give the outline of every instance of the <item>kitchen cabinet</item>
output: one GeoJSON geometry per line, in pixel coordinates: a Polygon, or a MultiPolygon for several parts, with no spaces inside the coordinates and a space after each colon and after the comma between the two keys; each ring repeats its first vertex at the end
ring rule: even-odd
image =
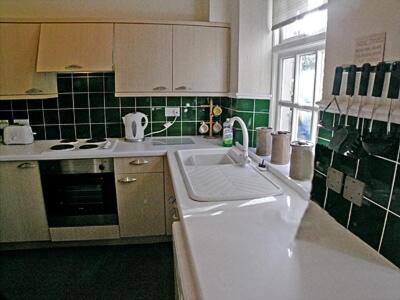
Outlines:
{"type": "Polygon", "coordinates": [[[164,185],[162,157],[155,157],[153,161],[151,158],[130,158],[114,159],[114,163],[116,176],[116,186],[118,213],[120,232],[121,237],[155,236],[165,234],[165,218],[164,195],[164,185]],[[153,168],[161,172],[147,172],[153,168]],[[127,168],[130,168],[130,173],[123,173],[127,168]]]}
{"type": "Polygon", "coordinates": [[[38,161],[28,161],[20,162],[0,162],[0,242],[45,241],[50,239],[42,191],[38,161]]]}
{"type": "Polygon", "coordinates": [[[0,23],[0,99],[40,99],[57,97],[57,82],[55,73],[36,73],[36,61],[40,30],[40,24],[32,24],[0,23]]]}
{"type": "Polygon", "coordinates": [[[115,24],[115,45],[114,49],[115,71],[115,84],[116,94],[120,95],[124,93],[141,92],[167,92],[172,90],[172,25],[140,24],[115,24]]]}
{"type": "Polygon", "coordinates": [[[185,25],[173,25],[173,88],[174,92],[210,92],[221,93],[228,92],[229,86],[228,66],[229,58],[229,29],[221,27],[189,26],[185,25]]]}
{"type": "Polygon", "coordinates": [[[178,220],[178,214],[176,204],[176,199],[173,186],[167,158],[164,158],[164,186],[165,204],[165,208],[166,230],[166,234],[168,235],[172,235],[172,224],[173,222],[178,220]]]}
{"type": "Polygon", "coordinates": [[[113,24],[101,23],[47,23],[41,25],[39,45],[37,61],[37,72],[94,72],[113,71],[113,66],[112,56],[113,48],[113,24]]]}

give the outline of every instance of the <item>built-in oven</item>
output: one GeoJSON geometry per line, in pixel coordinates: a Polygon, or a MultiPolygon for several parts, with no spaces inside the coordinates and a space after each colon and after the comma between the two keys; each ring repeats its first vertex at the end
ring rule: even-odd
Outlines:
{"type": "Polygon", "coordinates": [[[113,158],[100,159],[52,160],[40,162],[40,171],[47,216],[50,227],[90,226],[95,225],[118,225],[116,198],[113,163],[113,158]]]}

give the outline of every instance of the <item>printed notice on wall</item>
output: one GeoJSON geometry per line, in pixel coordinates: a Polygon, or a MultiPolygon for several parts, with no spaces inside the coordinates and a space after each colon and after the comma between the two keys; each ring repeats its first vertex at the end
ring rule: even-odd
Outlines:
{"type": "Polygon", "coordinates": [[[364,63],[376,64],[383,61],[384,55],[386,37],[386,33],[384,31],[383,33],[375,34],[358,38],[356,41],[354,63],[360,65],[364,63]]]}

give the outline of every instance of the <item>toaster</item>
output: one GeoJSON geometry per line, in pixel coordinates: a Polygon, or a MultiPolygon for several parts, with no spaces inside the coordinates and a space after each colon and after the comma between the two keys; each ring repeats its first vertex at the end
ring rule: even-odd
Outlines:
{"type": "Polygon", "coordinates": [[[27,125],[9,125],[3,129],[3,142],[6,144],[29,144],[33,143],[34,139],[32,130],[31,126],[27,125]]]}

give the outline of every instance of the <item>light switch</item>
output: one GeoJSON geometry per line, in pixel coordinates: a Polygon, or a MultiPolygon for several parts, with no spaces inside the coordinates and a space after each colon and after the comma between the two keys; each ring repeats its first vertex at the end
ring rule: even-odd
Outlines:
{"type": "Polygon", "coordinates": [[[331,167],[328,168],[326,184],[328,188],[340,194],[342,190],[343,181],[344,175],[345,174],[331,167]]]}
{"type": "Polygon", "coordinates": [[[356,205],[360,207],[362,206],[362,202],[365,188],[365,183],[354,178],[349,176],[347,176],[345,180],[344,190],[343,195],[343,197],[356,205]]]}

